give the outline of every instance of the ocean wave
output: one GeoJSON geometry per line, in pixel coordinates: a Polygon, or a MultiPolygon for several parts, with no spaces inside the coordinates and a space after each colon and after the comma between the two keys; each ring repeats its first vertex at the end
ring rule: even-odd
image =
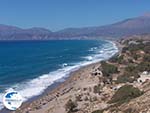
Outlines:
{"type": "MultiPolygon", "coordinates": [[[[56,82],[60,82],[64,81],[66,77],[68,77],[70,73],[84,66],[88,65],[92,63],[95,63],[99,61],[108,59],[117,52],[118,52],[118,49],[114,43],[110,42],[105,44],[101,48],[95,47],[92,49],[90,50],[96,50],[97,52],[97,54],[89,55],[91,56],[87,56],[84,58],[88,60],[86,60],[81,62],[75,63],[72,65],[71,66],[66,63],[62,64],[62,67],[59,69],[55,71],[51,72],[47,74],[44,74],[40,76],[37,78],[24,82],[20,84],[16,84],[15,87],[16,88],[13,88],[14,86],[11,87],[6,90],[6,92],[12,90],[18,91],[22,96],[24,100],[25,101],[26,101],[32,97],[35,96],[39,95],[44,92],[45,89],[49,86],[55,83],[56,82]]],[[[2,96],[5,94],[1,93],[0,96],[0,110],[3,107],[2,102],[2,96]]]]}
{"type": "Polygon", "coordinates": [[[65,67],[69,65],[67,63],[63,63],[62,66],[63,67],[65,67]]]}
{"type": "Polygon", "coordinates": [[[93,47],[88,50],[90,51],[94,51],[99,47],[93,47]]]}
{"type": "Polygon", "coordinates": [[[83,58],[87,59],[88,61],[92,61],[93,60],[93,56],[87,56],[83,58]]]}

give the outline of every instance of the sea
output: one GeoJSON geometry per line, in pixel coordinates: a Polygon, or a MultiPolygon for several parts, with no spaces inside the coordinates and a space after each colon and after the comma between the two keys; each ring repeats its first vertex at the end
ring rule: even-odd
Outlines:
{"type": "Polygon", "coordinates": [[[0,109],[4,108],[2,101],[4,94],[9,91],[18,91],[22,96],[24,101],[26,101],[31,98],[38,95],[42,94],[46,88],[56,83],[63,82],[68,77],[70,73],[84,66],[104,60],[106,60],[118,52],[118,49],[114,43],[110,41],[102,40],[63,40],[59,41],[55,40],[51,40],[53,41],[4,41],[0,42],[0,109]]]}

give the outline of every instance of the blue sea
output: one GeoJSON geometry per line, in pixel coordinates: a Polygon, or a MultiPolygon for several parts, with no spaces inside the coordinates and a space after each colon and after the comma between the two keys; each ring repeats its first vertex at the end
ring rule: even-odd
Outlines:
{"type": "Polygon", "coordinates": [[[53,40],[55,41],[22,41],[4,42],[0,42],[0,108],[2,108],[3,107],[2,102],[2,98],[4,94],[8,91],[12,91],[13,90],[17,91],[23,96],[24,100],[25,101],[29,99],[34,96],[36,96],[40,94],[49,86],[57,82],[61,82],[65,80],[66,76],[67,78],[71,72],[89,64],[108,59],[109,58],[117,52],[118,52],[118,50],[114,43],[110,42],[111,41],[95,40],[71,40],[57,41],[53,40]]]}

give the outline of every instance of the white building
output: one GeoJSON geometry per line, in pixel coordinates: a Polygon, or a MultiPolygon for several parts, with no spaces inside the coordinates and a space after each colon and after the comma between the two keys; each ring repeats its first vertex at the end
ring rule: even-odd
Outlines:
{"type": "Polygon", "coordinates": [[[139,77],[137,81],[141,83],[146,82],[144,81],[150,80],[150,73],[146,71],[144,71],[144,72],[140,74],[140,79],[139,77]]]}

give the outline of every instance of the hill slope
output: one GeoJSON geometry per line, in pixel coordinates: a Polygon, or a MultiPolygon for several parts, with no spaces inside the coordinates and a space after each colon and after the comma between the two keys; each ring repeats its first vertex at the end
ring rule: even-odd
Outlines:
{"type": "Polygon", "coordinates": [[[142,16],[134,18],[127,19],[110,25],[93,27],[75,28],[69,28],[65,29],[55,32],[53,32],[47,29],[43,28],[36,28],[24,29],[13,26],[4,25],[0,24],[0,40],[41,40],[60,39],[92,39],[92,37],[105,37],[117,38],[129,36],[133,35],[146,34],[150,34],[150,16],[145,15],[147,16],[142,16]]]}
{"type": "Polygon", "coordinates": [[[150,17],[148,16],[140,16],[142,17],[138,17],[124,20],[120,22],[119,22],[109,25],[97,27],[93,27],[79,28],[69,28],[62,30],[56,33],[60,34],[58,33],[65,35],[63,34],[70,36],[96,36],[113,37],[117,37],[128,36],[138,34],[136,35],[141,34],[143,34],[150,33],[150,17]]]}

